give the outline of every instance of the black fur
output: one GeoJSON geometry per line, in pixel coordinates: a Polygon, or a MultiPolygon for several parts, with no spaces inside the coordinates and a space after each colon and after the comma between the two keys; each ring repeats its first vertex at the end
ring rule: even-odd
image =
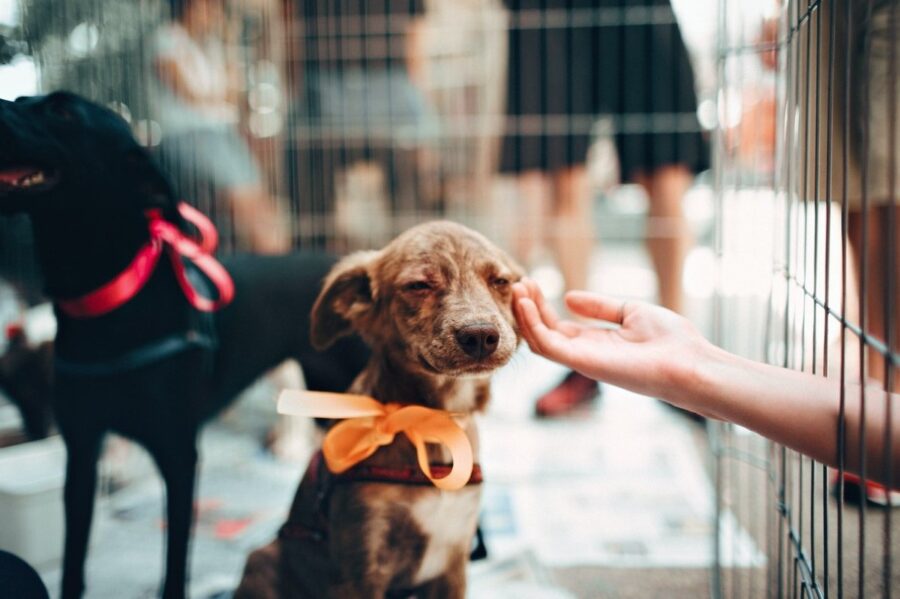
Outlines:
{"type": "MultiPolygon", "coordinates": [[[[235,300],[207,321],[191,308],[177,284],[169,260],[162,258],[148,284],[130,302],[102,317],[73,319],[57,308],[58,330],[54,349],[60,362],[102,364],[168,335],[213,332],[215,347],[194,346],[139,367],[100,376],[56,369],[54,412],[69,453],[65,490],[66,531],[62,597],[80,597],[84,589],[84,567],[96,482],[96,463],[104,434],[114,430],[146,446],[158,466],[167,488],[167,557],[163,597],[184,597],[197,455],[197,433],[202,422],[222,408],[259,375],[290,356],[301,361],[310,389],[343,391],[366,362],[367,350],[357,338],[319,354],[309,343],[309,312],[333,259],[319,254],[295,254],[277,257],[237,256],[222,260],[235,282],[235,300]]],[[[48,182],[27,191],[0,185],[0,212],[30,214],[48,295],[55,299],[78,297],[98,287],[123,270],[148,238],[145,209],[160,208],[166,218],[184,228],[169,182],[133,137],[127,124],[113,112],[66,92],[0,103],[0,170],[20,165],[43,168],[48,182]]]]}

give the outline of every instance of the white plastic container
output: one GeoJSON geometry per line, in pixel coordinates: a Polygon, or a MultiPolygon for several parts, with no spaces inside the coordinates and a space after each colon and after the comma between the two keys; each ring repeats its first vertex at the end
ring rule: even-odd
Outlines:
{"type": "Polygon", "coordinates": [[[58,435],[44,440],[20,444],[0,449],[0,549],[14,553],[35,567],[46,566],[60,561],[63,547],[64,514],[63,509],[63,489],[65,474],[66,454],[63,442],[58,435]]]}

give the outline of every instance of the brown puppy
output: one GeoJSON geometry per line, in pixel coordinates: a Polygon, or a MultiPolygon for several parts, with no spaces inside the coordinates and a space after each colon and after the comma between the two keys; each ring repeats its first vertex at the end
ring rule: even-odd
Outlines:
{"type": "MultiPolygon", "coordinates": [[[[372,359],[348,391],[369,395],[384,403],[416,404],[454,412],[472,444],[477,459],[477,434],[472,413],[484,407],[489,397],[489,374],[509,361],[520,341],[511,310],[511,283],[521,278],[521,270],[508,256],[476,232],[451,222],[432,222],[408,230],[382,250],[356,253],[342,260],[330,273],[312,311],[312,342],[323,349],[342,336],[357,330],[373,348],[372,359]]],[[[383,598],[387,596],[461,598],[465,596],[465,573],[479,509],[480,486],[473,483],[456,491],[441,491],[426,480],[374,481],[366,476],[351,478],[332,475],[314,458],[298,489],[287,523],[272,543],[250,554],[236,598],[383,598]]],[[[414,446],[402,434],[359,464],[366,473],[419,472],[414,446]]],[[[450,457],[443,446],[429,446],[430,462],[448,464],[450,457]]]]}

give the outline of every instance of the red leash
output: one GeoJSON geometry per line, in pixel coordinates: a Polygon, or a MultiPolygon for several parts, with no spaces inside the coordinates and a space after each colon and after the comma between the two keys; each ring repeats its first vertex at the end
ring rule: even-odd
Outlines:
{"type": "Polygon", "coordinates": [[[95,317],[105,314],[119,307],[134,297],[152,276],[159,259],[164,250],[168,254],[179,284],[190,305],[203,312],[215,311],[230,303],[234,295],[234,286],[230,275],[212,255],[218,242],[218,235],[215,227],[205,215],[185,203],[179,203],[178,208],[182,216],[196,227],[199,233],[199,239],[195,241],[183,233],[173,224],[163,219],[160,210],[147,210],[150,239],[139,251],[129,266],[112,280],[99,288],[81,297],[57,301],[57,305],[68,315],[77,318],[95,317]],[[218,298],[214,300],[201,296],[188,280],[182,257],[190,260],[211,280],[218,292],[218,298]]]}

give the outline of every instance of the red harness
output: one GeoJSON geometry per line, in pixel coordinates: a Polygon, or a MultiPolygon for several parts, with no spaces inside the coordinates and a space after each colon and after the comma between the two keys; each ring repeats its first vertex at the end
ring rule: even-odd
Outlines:
{"type": "Polygon", "coordinates": [[[128,267],[113,279],[99,288],[81,297],[56,301],[57,305],[68,315],[75,318],[95,317],[108,313],[129,301],[139,292],[151,277],[164,249],[168,255],[180,287],[191,305],[202,312],[213,312],[230,303],[234,295],[234,286],[230,275],[212,255],[218,242],[218,235],[215,227],[206,216],[186,203],[179,203],[178,208],[180,214],[197,228],[200,237],[196,241],[187,236],[171,223],[163,219],[160,210],[155,209],[146,211],[150,239],[139,251],[128,267]],[[188,279],[182,257],[190,260],[216,287],[219,296],[214,300],[203,296],[196,290],[188,279]]]}

